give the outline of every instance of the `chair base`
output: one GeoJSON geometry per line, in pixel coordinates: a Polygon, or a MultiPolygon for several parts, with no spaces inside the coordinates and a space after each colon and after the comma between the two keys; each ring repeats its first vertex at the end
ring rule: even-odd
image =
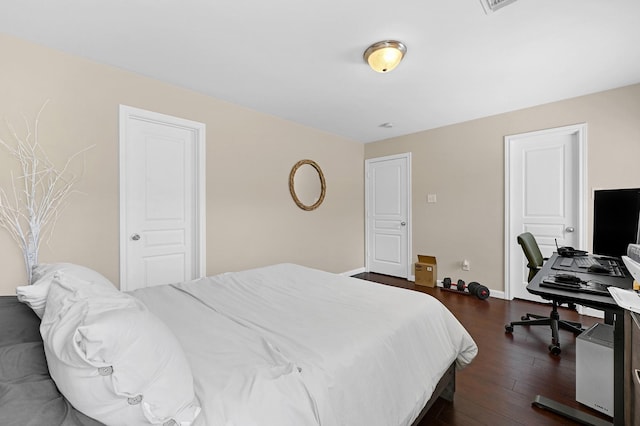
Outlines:
{"type": "Polygon", "coordinates": [[[549,317],[528,313],[522,317],[521,321],[514,321],[506,325],[505,329],[507,333],[513,332],[513,328],[518,325],[525,326],[549,326],[552,331],[552,343],[548,347],[550,352],[555,355],[559,355],[561,353],[558,329],[570,331],[577,335],[583,332],[584,330],[579,322],[570,321],[561,319],[557,310],[558,305],[554,300],[552,303],[552,310],[549,317]]]}

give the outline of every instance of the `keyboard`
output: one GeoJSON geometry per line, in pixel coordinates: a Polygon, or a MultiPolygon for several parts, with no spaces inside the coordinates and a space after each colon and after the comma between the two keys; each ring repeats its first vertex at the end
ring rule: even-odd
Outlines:
{"type": "Polygon", "coordinates": [[[565,267],[570,267],[573,265],[574,261],[574,259],[570,257],[561,257],[560,260],[560,266],[565,267]]]}
{"type": "Polygon", "coordinates": [[[610,268],[611,272],[610,275],[618,277],[624,277],[626,276],[624,272],[624,264],[622,268],[621,269],[621,265],[618,261],[610,259],[602,260],[602,264],[607,267],[610,268]]]}
{"type": "Polygon", "coordinates": [[[616,259],[603,257],[598,258],[591,256],[578,256],[576,257],[558,257],[556,260],[552,269],[582,273],[586,273],[590,265],[599,264],[609,269],[609,272],[604,274],[617,277],[625,277],[624,268],[616,259]]]}
{"type": "Polygon", "coordinates": [[[581,268],[589,268],[587,267],[597,264],[601,264],[595,258],[587,256],[583,257],[578,257],[574,258],[574,260],[577,266],[581,268]]]}
{"type": "Polygon", "coordinates": [[[600,263],[595,259],[588,256],[580,257],[563,257],[560,262],[560,266],[565,267],[571,267],[575,265],[580,268],[587,268],[592,265],[600,263]]]}

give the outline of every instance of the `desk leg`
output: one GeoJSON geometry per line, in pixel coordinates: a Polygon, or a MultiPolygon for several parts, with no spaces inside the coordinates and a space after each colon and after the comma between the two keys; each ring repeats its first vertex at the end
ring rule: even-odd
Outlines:
{"type": "Polygon", "coordinates": [[[615,313],[616,317],[614,327],[614,414],[614,425],[619,426],[625,426],[624,393],[625,357],[625,340],[624,311],[615,313]]]}
{"type": "Polygon", "coordinates": [[[613,423],[607,421],[584,412],[539,395],[537,395],[531,405],[542,408],[587,426],[611,426],[613,423]]]}

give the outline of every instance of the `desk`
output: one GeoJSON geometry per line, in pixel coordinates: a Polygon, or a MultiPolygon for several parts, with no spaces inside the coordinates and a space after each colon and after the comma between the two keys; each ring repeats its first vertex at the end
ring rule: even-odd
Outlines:
{"type": "MultiPolygon", "coordinates": [[[[531,293],[539,296],[547,300],[553,300],[563,303],[571,303],[605,311],[605,322],[614,325],[614,412],[613,425],[625,426],[624,394],[625,356],[624,309],[620,308],[610,296],[598,295],[539,286],[543,277],[561,272],[551,269],[559,255],[555,252],[528,285],[527,290],[531,293]]],[[[548,399],[539,395],[534,400],[533,404],[587,425],[597,426],[611,424],[591,415],[548,399]]],[[[592,279],[606,284],[624,288],[632,288],[633,279],[629,274],[623,278],[597,274],[575,273],[584,280],[592,279]]]]}

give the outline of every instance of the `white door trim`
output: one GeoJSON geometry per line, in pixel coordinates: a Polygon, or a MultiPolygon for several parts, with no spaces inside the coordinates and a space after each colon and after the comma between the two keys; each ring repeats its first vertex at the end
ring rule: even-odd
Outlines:
{"type": "Polygon", "coordinates": [[[126,193],[126,187],[127,177],[125,163],[125,145],[128,134],[128,122],[132,119],[173,126],[190,130],[195,134],[196,144],[196,170],[193,171],[196,188],[194,188],[196,216],[194,226],[193,257],[196,264],[195,270],[200,278],[206,275],[206,207],[205,176],[206,167],[205,158],[206,136],[206,124],[123,105],[119,105],[119,162],[120,166],[119,175],[120,229],[119,233],[120,243],[120,288],[122,292],[128,290],[126,278],[128,235],[126,235],[126,214],[127,210],[126,193]]]}
{"type": "Polygon", "coordinates": [[[407,168],[406,173],[406,179],[407,185],[406,189],[407,211],[407,224],[406,228],[407,232],[407,241],[406,246],[407,260],[407,274],[406,279],[410,280],[413,275],[411,270],[412,260],[412,185],[411,178],[412,174],[411,163],[412,156],[411,152],[381,157],[373,158],[365,160],[365,268],[366,272],[370,272],[370,243],[369,232],[370,228],[369,223],[369,203],[370,181],[367,177],[370,163],[376,161],[383,161],[399,159],[406,159],[407,168]]]}
{"type": "Polygon", "coordinates": [[[505,266],[504,275],[505,299],[512,300],[510,285],[509,281],[510,273],[511,258],[512,254],[510,249],[512,240],[517,237],[511,234],[512,217],[511,216],[511,195],[510,180],[511,167],[510,158],[511,154],[510,150],[510,146],[513,141],[520,138],[533,137],[548,134],[555,134],[568,135],[577,134],[578,147],[576,147],[578,160],[577,168],[578,180],[577,184],[578,190],[578,230],[577,234],[578,240],[578,248],[584,247],[586,238],[586,194],[587,136],[587,123],[572,125],[513,135],[504,136],[505,166],[504,173],[505,179],[504,183],[505,187],[505,205],[504,239],[505,266]]]}

